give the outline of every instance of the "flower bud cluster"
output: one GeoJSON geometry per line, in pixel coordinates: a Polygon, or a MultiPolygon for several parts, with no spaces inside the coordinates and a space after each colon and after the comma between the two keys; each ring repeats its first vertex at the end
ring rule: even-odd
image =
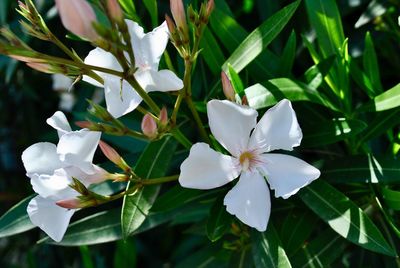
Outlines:
{"type": "Polygon", "coordinates": [[[149,113],[145,114],[145,115],[142,120],[141,127],[143,134],[151,140],[153,140],[161,136],[161,134],[167,131],[168,123],[168,115],[167,108],[163,107],[160,112],[159,116],[158,121],[150,114],[149,113]]]}

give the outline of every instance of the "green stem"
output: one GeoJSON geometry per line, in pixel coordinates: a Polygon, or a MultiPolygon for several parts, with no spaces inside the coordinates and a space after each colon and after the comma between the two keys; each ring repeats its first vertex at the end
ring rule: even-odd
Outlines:
{"type": "Polygon", "coordinates": [[[180,175],[171,175],[173,176],[169,176],[152,179],[143,179],[135,182],[140,185],[149,185],[160,184],[174,181],[178,180],[179,176],[180,175]]]}
{"type": "Polygon", "coordinates": [[[133,87],[146,103],[155,114],[159,114],[160,113],[160,109],[158,106],[148,94],[141,86],[133,75],[132,75],[125,78],[128,83],[133,87]]]}
{"type": "Polygon", "coordinates": [[[188,138],[176,127],[175,127],[170,130],[170,131],[174,138],[183,145],[186,149],[190,149],[192,145],[192,144],[188,138]]]}

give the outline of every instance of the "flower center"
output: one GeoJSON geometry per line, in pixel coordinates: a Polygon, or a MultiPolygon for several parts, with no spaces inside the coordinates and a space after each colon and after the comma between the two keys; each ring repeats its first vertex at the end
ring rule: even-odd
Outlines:
{"type": "Polygon", "coordinates": [[[257,160],[257,156],[254,152],[250,151],[245,151],[240,155],[239,160],[240,163],[243,171],[246,171],[252,168],[256,164],[260,161],[257,160]]]}

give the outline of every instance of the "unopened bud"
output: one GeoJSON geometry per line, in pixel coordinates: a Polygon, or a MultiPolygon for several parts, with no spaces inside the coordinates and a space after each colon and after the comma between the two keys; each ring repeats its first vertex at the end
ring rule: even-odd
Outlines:
{"type": "Polygon", "coordinates": [[[130,170],[130,168],[126,163],[123,158],[119,155],[117,151],[109,145],[103,141],[100,141],[99,144],[101,150],[106,157],[115,164],[119,167],[125,171],[130,170]]]}
{"type": "Polygon", "coordinates": [[[82,208],[84,207],[82,202],[78,199],[74,199],[76,198],[72,199],[68,199],[57,201],[56,204],[57,205],[63,208],[69,209],[73,209],[82,208]]]}
{"type": "Polygon", "coordinates": [[[167,24],[168,29],[171,35],[174,35],[176,31],[176,27],[175,24],[171,18],[167,15],[165,15],[165,19],[167,24]]]}
{"type": "Polygon", "coordinates": [[[155,120],[150,114],[146,114],[143,118],[142,121],[141,126],[143,134],[148,137],[148,138],[153,139],[157,136],[157,125],[155,120]]]}
{"type": "Polygon", "coordinates": [[[117,22],[122,22],[123,20],[123,13],[119,4],[117,0],[107,0],[107,6],[110,17],[117,22]]]}
{"type": "Polygon", "coordinates": [[[84,128],[90,129],[93,125],[93,123],[89,121],[77,121],[76,123],[75,121],[75,125],[79,127],[84,128]]]}
{"type": "Polygon", "coordinates": [[[161,109],[160,113],[159,120],[161,126],[163,127],[167,126],[168,122],[168,112],[165,106],[161,109]]]}
{"type": "Polygon", "coordinates": [[[179,29],[181,30],[184,35],[184,36],[188,36],[188,28],[186,20],[186,16],[184,7],[183,2],[182,0],[170,0],[170,7],[173,17],[178,28],[179,29]]]}
{"type": "Polygon", "coordinates": [[[221,79],[223,91],[224,94],[227,99],[233,102],[235,102],[235,92],[231,83],[228,77],[225,72],[222,71],[221,74],[221,79]]]}
{"type": "Polygon", "coordinates": [[[49,64],[36,62],[27,62],[26,65],[36,70],[41,72],[51,74],[55,72],[51,71],[51,66],[49,64]]]}
{"type": "Polygon", "coordinates": [[[212,12],[215,7],[215,5],[214,0],[210,0],[207,2],[207,6],[206,11],[207,17],[211,17],[210,16],[212,12]]]}
{"type": "Polygon", "coordinates": [[[63,24],[66,29],[77,35],[92,41],[96,41],[99,37],[92,25],[97,21],[95,13],[91,5],[84,0],[55,0],[57,8],[63,24]]]}
{"type": "Polygon", "coordinates": [[[248,100],[246,95],[245,94],[242,98],[242,105],[250,106],[249,105],[248,100]]]}

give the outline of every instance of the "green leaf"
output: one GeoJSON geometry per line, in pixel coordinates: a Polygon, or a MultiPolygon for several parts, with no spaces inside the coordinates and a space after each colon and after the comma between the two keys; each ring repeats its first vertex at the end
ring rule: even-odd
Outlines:
{"type": "Polygon", "coordinates": [[[252,247],[253,257],[254,263],[256,268],[273,267],[285,267],[292,267],[286,254],[282,246],[277,233],[272,223],[269,223],[266,232],[260,232],[253,230],[251,234],[252,242],[252,247]]]}
{"type": "Polygon", "coordinates": [[[307,206],[312,210],[332,228],[336,232],[351,242],[364,248],[372,251],[395,257],[397,255],[395,251],[387,242],[377,227],[363,211],[347,197],[339,191],[321,179],[319,179],[307,187],[302,189],[299,193],[300,197],[307,206]]]}
{"type": "Polygon", "coordinates": [[[302,147],[315,147],[330,144],[346,139],[346,138],[353,137],[361,132],[368,127],[365,122],[358,120],[347,120],[344,118],[337,118],[330,121],[325,121],[310,125],[308,127],[303,129],[304,135],[302,142],[302,147]]]}
{"type": "Polygon", "coordinates": [[[119,268],[134,268],[138,266],[136,266],[137,260],[137,253],[135,241],[133,238],[131,238],[125,241],[120,240],[116,243],[116,247],[114,257],[114,266],[112,267],[119,268]]]}
{"type": "Polygon", "coordinates": [[[229,63],[228,66],[228,74],[230,78],[234,91],[241,97],[243,97],[245,93],[244,91],[244,87],[241,79],[237,72],[234,69],[229,63]]]}
{"type": "Polygon", "coordinates": [[[232,217],[226,210],[226,208],[223,203],[223,200],[226,194],[224,193],[216,200],[211,208],[209,217],[207,222],[206,229],[208,238],[213,242],[218,240],[229,230],[232,219],[232,217]]]}
{"type": "Polygon", "coordinates": [[[350,69],[350,73],[352,77],[359,87],[364,90],[367,95],[372,99],[373,98],[377,95],[376,90],[374,89],[370,79],[360,68],[357,64],[354,59],[350,59],[349,64],[350,69]]]}
{"type": "MultiPolygon", "coordinates": [[[[211,27],[221,42],[230,53],[232,53],[248,35],[248,32],[236,21],[229,15],[228,15],[218,8],[213,11],[210,21],[211,27]]],[[[251,75],[257,79],[263,79],[270,78],[274,77],[277,72],[279,64],[279,58],[273,53],[267,49],[264,50],[248,67],[250,75],[251,75]]]]}
{"type": "Polygon", "coordinates": [[[331,267],[329,266],[338,258],[343,255],[344,250],[345,250],[349,243],[344,239],[333,231],[329,229],[317,235],[316,239],[307,242],[291,259],[292,263],[296,264],[296,267],[304,268],[308,267],[319,268],[331,267]]]}
{"type": "Polygon", "coordinates": [[[382,196],[385,201],[385,202],[387,205],[389,207],[394,210],[400,210],[400,191],[393,190],[388,187],[383,187],[381,188],[382,194],[382,196]]]}
{"type": "Polygon", "coordinates": [[[35,228],[35,227],[31,222],[27,213],[27,208],[28,204],[35,195],[31,195],[21,201],[8,210],[0,219],[0,238],[10,236],[24,232],[29,230],[35,228]]]}
{"type": "Polygon", "coordinates": [[[146,8],[148,11],[150,15],[153,28],[158,26],[158,16],[157,1],[155,0],[143,0],[143,3],[146,8]]]}
{"type": "Polygon", "coordinates": [[[322,170],[323,178],[333,183],[377,183],[393,184],[400,183],[400,160],[390,157],[368,155],[368,156],[363,155],[361,156],[351,156],[339,158],[325,162],[322,170]]]}
{"type": "Polygon", "coordinates": [[[132,19],[138,22],[140,22],[140,18],[138,17],[134,3],[134,1],[130,0],[118,0],[121,6],[124,10],[126,12],[127,18],[132,19]]]}
{"type": "Polygon", "coordinates": [[[282,99],[286,98],[292,101],[309,101],[318,104],[322,105],[332,110],[338,110],[334,106],[327,101],[325,99],[319,92],[308,87],[304,84],[298,81],[293,80],[286,78],[279,78],[270,80],[262,85],[260,84],[256,84],[250,87],[245,89],[245,91],[250,108],[259,109],[271,106],[275,104],[282,99]]]}
{"type": "Polygon", "coordinates": [[[228,70],[228,63],[232,65],[236,72],[240,72],[242,70],[262,52],[267,46],[281,31],[295,12],[300,2],[301,1],[297,1],[282,9],[276,13],[268,19],[251,33],[247,37],[232,54],[226,61],[223,66],[223,70],[226,71],[228,70]]]}
{"type": "Polygon", "coordinates": [[[359,111],[382,111],[392,109],[400,106],[400,82],[399,84],[381,94],[375,97],[372,101],[365,105],[359,108],[359,111]]]}
{"type": "Polygon", "coordinates": [[[381,91],[382,93],[382,86],[381,82],[380,77],[379,67],[377,58],[374,45],[371,36],[369,32],[367,32],[365,38],[365,49],[363,55],[363,63],[364,69],[372,84],[372,86],[377,96],[381,91]]]}
{"type": "Polygon", "coordinates": [[[214,75],[219,74],[221,71],[221,67],[223,64],[225,60],[225,58],[221,49],[214,36],[211,31],[207,28],[206,27],[203,33],[203,36],[200,41],[200,48],[203,48],[202,49],[201,53],[202,57],[214,75]]]}
{"type": "Polygon", "coordinates": [[[314,230],[317,222],[317,217],[310,212],[298,211],[293,208],[287,215],[282,225],[280,233],[280,238],[283,245],[286,251],[289,256],[298,250],[306,241],[314,230]]]}
{"type": "MultiPolygon", "coordinates": [[[[128,237],[133,232],[143,223],[158,194],[160,187],[159,185],[151,185],[141,188],[135,195],[126,195],[124,198],[121,215],[121,225],[124,238],[128,237]]],[[[164,176],[175,151],[177,144],[170,136],[162,140],[150,143],[142,154],[135,167],[135,173],[143,179],[155,178],[164,176]]],[[[131,187],[130,183],[127,184],[127,190],[131,187]]]]}
{"type": "Polygon", "coordinates": [[[286,44],[284,48],[281,56],[280,63],[279,74],[282,76],[286,76],[290,75],[294,62],[296,54],[296,35],[294,31],[292,31],[286,44]]]}
{"type": "Polygon", "coordinates": [[[304,74],[303,76],[309,88],[315,90],[321,85],[324,80],[325,77],[329,72],[335,60],[335,56],[331,56],[327,58],[320,61],[316,64],[308,69],[304,74]]]}
{"type": "Polygon", "coordinates": [[[333,54],[337,54],[345,40],[342,26],[341,19],[338,8],[334,0],[305,0],[308,16],[312,26],[315,29],[320,49],[321,49],[323,56],[327,57],[333,54]]]}
{"type": "Polygon", "coordinates": [[[231,254],[228,250],[222,249],[220,244],[212,244],[204,247],[190,255],[185,257],[181,262],[177,263],[176,268],[200,267],[215,268],[223,268],[228,267],[228,261],[227,257],[229,258],[231,254]]]}

